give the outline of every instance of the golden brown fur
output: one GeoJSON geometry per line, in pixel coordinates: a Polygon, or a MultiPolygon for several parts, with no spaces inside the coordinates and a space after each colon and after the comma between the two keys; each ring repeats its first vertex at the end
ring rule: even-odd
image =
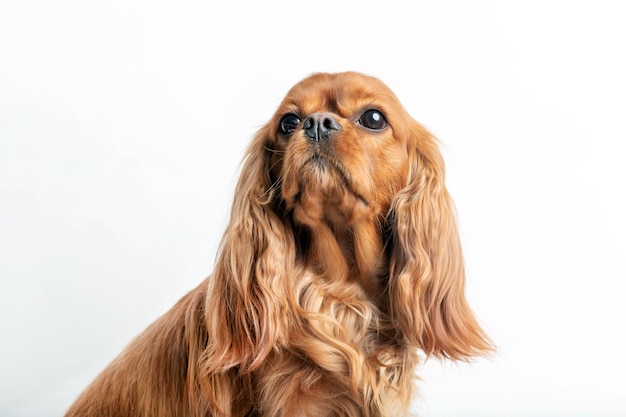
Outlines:
{"type": "Polygon", "coordinates": [[[229,224],[223,238],[214,273],[153,324],[98,376],[70,409],[66,416],[139,416],[328,417],[351,416],[376,417],[405,415],[412,396],[419,350],[429,356],[462,360],[488,352],[492,347],[469,308],[464,295],[464,267],[452,204],[444,183],[444,165],[435,139],[405,111],[393,93],[376,78],[350,72],[312,75],[291,88],[272,119],[256,134],[249,148],[237,187],[229,224]],[[375,109],[388,122],[381,128],[363,119],[366,110],[375,109]],[[298,117],[293,133],[281,130],[281,118],[290,112],[298,117]],[[329,135],[312,138],[305,130],[305,122],[319,121],[318,131],[329,135]]]}

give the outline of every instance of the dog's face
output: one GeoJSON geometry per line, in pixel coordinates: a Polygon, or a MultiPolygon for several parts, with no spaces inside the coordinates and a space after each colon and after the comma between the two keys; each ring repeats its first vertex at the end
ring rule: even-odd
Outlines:
{"type": "Polygon", "coordinates": [[[354,73],[316,74],[305,79],[293,87],[282,102],[268,126],[273,149],[272,176],[280,181],[282,197],[288,209],[292,209],[296,221],[310,225],[323,222],[336,227],[349,226],[366,219],[370,220],[386,215],[394,195],[406,184],[409,159],[406,129],[408,116],[392,92],[377,79],[354,73]]]}

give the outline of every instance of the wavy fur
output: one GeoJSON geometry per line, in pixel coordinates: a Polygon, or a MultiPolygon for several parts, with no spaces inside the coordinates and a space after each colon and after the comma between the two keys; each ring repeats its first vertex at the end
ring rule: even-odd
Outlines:
{"type": "Polygon", "coordinates": [[[230,221],[219,251],[214,273],[139,336],[122,354],[103,371],[70,408],[66,417],[125,416],[340,417],[376,417],[405,415],[411,400],[419,350],[430,356],[462,360],[491,351],[491,345],[468,306],[464,294],[464,266],[452,203],[445,186],[444,165],[435,139],[406,113],[393,93],[375,78],[352,72],[333,74],[313,74],[292,88],[269,123],[258,131],[249,148],[237,186],[230,221]],[[304,120],[311,115],[329,135],[314,140],[304,131],[304,120]],[[387,120],[384,128],[369,128],[362,115],[373,108],[387,120]],[[280,119],[289,112],[300,119],[295,132],[280,132],[280,119]]]}

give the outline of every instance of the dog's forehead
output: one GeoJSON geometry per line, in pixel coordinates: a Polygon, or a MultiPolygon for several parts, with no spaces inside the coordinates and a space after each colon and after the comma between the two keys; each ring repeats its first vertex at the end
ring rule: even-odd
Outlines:
{"type": "Polygon", "coordinates": [[[396,101],[394,94],[380,81],[376,78],[357,73],[349,72],[336,74],[323,73],[315,74],[306,78],[295,85],[288,93],[279,108],[279,112],[296,111],[305,114],[321,111],[328,111],[343,115],[345,117],[365,106],[378,106],[389,105],[396,101]]]}

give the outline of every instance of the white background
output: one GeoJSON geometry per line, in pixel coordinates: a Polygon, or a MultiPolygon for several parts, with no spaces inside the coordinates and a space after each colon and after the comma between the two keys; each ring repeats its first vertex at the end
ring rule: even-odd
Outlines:
{"type": "Polygon", "coordinates": [[[211,272],[215,252],[226,223],[240,160],[251,135],[270,117],[289,86],[315,71],[357,70],[382,78],[397,94],[408,110],[444,142],[449,188],[456,201],[468,268],[468,294],[471,304],[499,348],[498,355],[469,365],[429,362],[420,371],[420,397],[413,408],[423,416],[626,416],[626,338],[625,333],[626,217],[626,14],[619,2],[585,1],[439,1],[435,2],[307,1],[51,1],[3,0],[0,11],[0,417],[60,416],[87,383],[141,330],[211,272]]]}

